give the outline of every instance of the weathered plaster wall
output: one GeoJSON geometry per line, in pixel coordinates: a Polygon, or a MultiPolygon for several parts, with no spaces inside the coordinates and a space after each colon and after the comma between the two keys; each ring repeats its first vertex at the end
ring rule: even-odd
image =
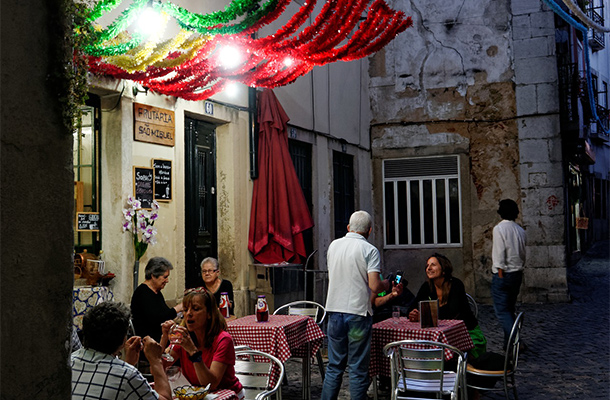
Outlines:
{"type": "MultiPolygon", "coordinates": [[[[520,221],[528,231],[528,252],[531,256],[522,298],[528,301],[540,300],[540,287],[566,288],[560,277],[563,258],[557,255],[550,264],[549,251],[562,252],[562,223],[540,207],[548,196],[556,195],[560,199],[561,156],[556,115],[545,115],[556,112],[556,78],[553,52],[554,46],[548,16],[528,14],[529,42],[522,42],[524,20],[512,16],[517,2],[503,1],[451,1],[440,4],[421,1],[402,3],[405,12],[413,17],[414,25],[373,58],[370,65],[372,122],[371,129],[375,204],[383,204],[382,159],[451,154],[460,154],[461,171],[463,246],[459,248],[384,250],[384,262],[387,270],[406,269],[411,291],[416,291],[424,278],[423,262],[435,249],[445,253],[453,260],[457,276],[464,279],[467,289],[483,301],[489,301],[492,231],[499,218],[496,213],[498,200],[511,197],[523,206],[520,221]],[[539,276],[552,279],[544,285],[530,285],[526,282],[540,281],[539,276]],[[529,123],[540,129],[528,128],[529,123]]],[[[383,227],[379,227],[378,245],[383,246],[383,227]]],[[[377,220],[382,221],[383,208],[377,207],[377,220]]],[[[556,207],[550,214],[561,216],[562,207],[556,207]]]]}
{"type": "Polygon", "coordinates": [[[1,398],[69,399],[71,394],[69,358],[69,342],[72,325],[71,312],[73,273],[72,249],[73,243],[73,208],[72,131],[63,124],[60,99],[68,94],[65,66],[70,54],[64,40],[69,31],[64,23],[66,16],[63,1],[22,0],[2,2],[1,42],[2,50],[1,64],[2,76],[1,105],[1,220],[0,287],[1,305],[1,398]],[[37,27],[26,32],[23,27],[37,27]]]}

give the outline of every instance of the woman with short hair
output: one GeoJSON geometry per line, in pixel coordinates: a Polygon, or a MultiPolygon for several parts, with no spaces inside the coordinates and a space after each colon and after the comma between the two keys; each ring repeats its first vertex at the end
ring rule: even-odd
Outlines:
{"type": "Polygon", "coordinates": [[[137,287],[132,296],[131,303],[131,309],[134,327],[136,335],[143,337],[150,336],[156,341],[161,340],[161,324],[169,319],[175,319],[178,312],[182,311],[182,304],[180,303],[173,308],[168,306],[161,291],[165,287],[169,280],[170,272],[173,268],[172,264],[166,259],[162,257],[153,257],[148,262],[145,269],[145,281],[137,287]]]}

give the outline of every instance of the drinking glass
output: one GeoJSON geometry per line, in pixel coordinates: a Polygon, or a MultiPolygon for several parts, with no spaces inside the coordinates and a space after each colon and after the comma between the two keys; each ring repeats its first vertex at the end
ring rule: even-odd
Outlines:
{"type": "Polygon", "coordinates": [[[400,307],[398,306],[393,306],[392,309],[392,317],[395,324],[397,324],[401,315],[400,307]]]}

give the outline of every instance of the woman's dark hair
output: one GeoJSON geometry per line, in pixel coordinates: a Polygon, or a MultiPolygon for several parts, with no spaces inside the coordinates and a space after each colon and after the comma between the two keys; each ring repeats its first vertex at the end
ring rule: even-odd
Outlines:
{"type": "Polygon", "coordinates": [[[166,259],[162,257],[152,257],[148,262],[145,269],[145,280],[148,280],[154,277],[156,278],[165,274],[169,270],[173,270],[173,265],[166,259]]]}
{"type": "Polygon", "coordinates": [[[83,346],[106,354],[113,354],[120,348],[126,338],[131,314],[129,308],[122,303],[108,302],[103,302],[87,311],[83,318],[83,346]]]}
{"type": "Polygon", "coordinates": [[[499,202],[499,207],[497,211],[501,218],[505,220],[510,220],[514,221],[517,217],[519,213],[518,206],[516,202],[510,199],[504,199],[499,202]]]}
{"type": "Polygon", "coordinates": [[[183,309],[186,310],[191,304],[196,297],[200,297],[203,301],[209,319],[208,320],[205,327],[205,337],[203,345],[206,348],[210,348],[213,344],[215,339],[222,331],[226,331],[227,327],[225,319],[218,308],[214,295],[201,286],[200,288],[192,289],[186,291],[183,300],[183,309]]]}
{"type": "MultiPolygon", "coordinates": [[[[441,273],[444,278],[444,282],[442,284],[442,299],[439,299],[439,306],[445,305],[447,302],[451,288],[453,268],[451,261],[447,257],[439,253],[435,253],[426,259],[428,260],[433,257],[437,259],[441,268],[441,273]]],[[[436,291],[434,284],[431,280],[427,280],[433,293],[436,291]]]]}

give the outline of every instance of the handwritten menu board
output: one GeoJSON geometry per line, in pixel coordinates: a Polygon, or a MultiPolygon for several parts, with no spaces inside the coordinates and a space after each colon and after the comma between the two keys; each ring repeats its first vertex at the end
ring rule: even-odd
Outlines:
{"type": "Polygon", "coordinates": [[[150,209],[152,205],[152,201],[154,200],[154,169],[146,167],[133,166],[133,172],[134,194],[135,198],[141,202],[141,208],[150,209]]]}
{"type": "Polygon", "coordinates": [[[152,159],[152,166],[154,170],[154,199],[158,201],[172,201],[172,161],[163,159],[152,159]]]}
{"type": "Polygon", "coordinates": [[[76,231],[83,231],[98,232],[100,229],[100,216],[99,212],[77,212],[76,217],[76,231]]]}

